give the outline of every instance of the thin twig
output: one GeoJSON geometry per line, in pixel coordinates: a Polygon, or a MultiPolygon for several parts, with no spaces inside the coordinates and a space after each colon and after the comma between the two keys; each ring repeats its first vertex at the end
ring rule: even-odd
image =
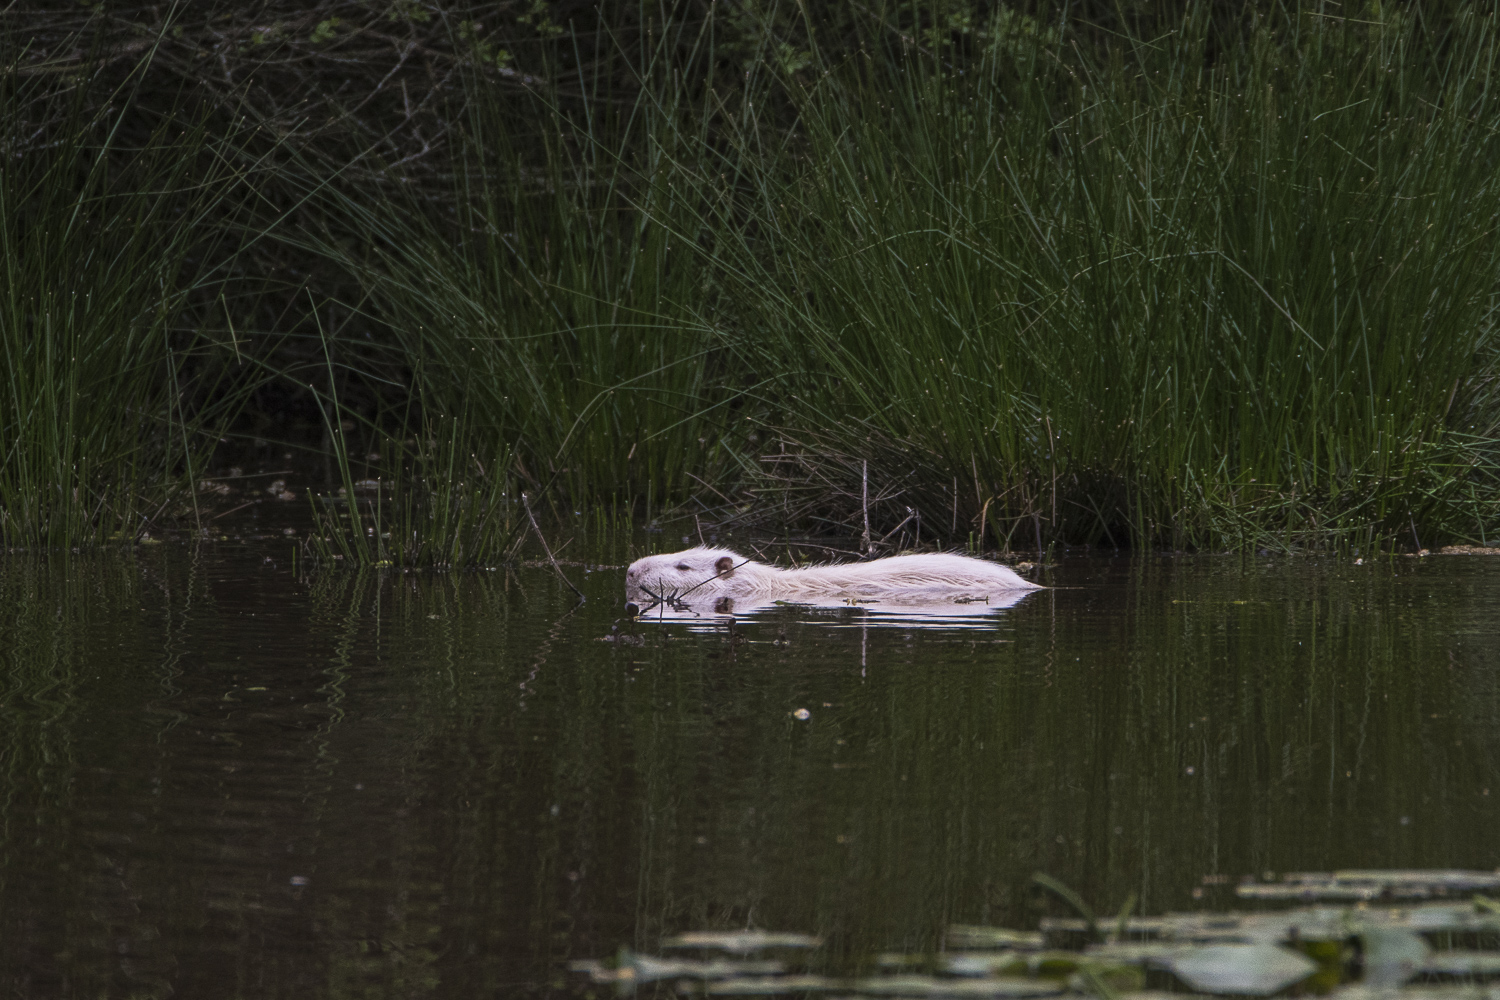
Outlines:
{"type": "Polygon", "coordinates": [[[871,541],[868,510],[869,501],[868,496],[868,460],[862,460],[862,500],[863,522],[862,549],[867,555],[870,551],[871,541]]]}
{"type": "Polygon", "coordinates": [[[681,592],[676,595],[678,599],[682,598],[705,585],[732,573],[747,564],[753,560],[747,558],[740,563],[733,566],[729,569],[716,572],[713,576],[681,592]]]}
{"type": "Polygon", "coordinates": [[[952,519],[950,529],[950,544],[953,544],[951,540],[956,536],[956,529],[958,509],[958,500],[957,493],[958,485],[956,475],[953,478],[953,490],[952,494],[953,498],[952,519]]]}
{"type": "Polygon", "coordinates": [[[898,525],[880,539],[878,542],[874,543],[876,547],[883,547],[888,539],[897,532],[901,530],[906,524],[912,521],[916,514],[908,508],[909,512],[906,518],[901,521],[898,525]]]}
{"type": "Polygon", "coordinates": [[[530,506],[528,494],[524,490],[521,494],[523,505],[532,526],[552,566],[558,575],[579,598],[582,603],[586,598],[580,589],[576,587],[563,571],[553,554],[541,531],[530,506]]]}
{"type": "Polygon", "coordinates": [[[229,510],[220,513],[208,519],[211,522],[223,517],[261,502],[261,500],[258,499],[249,501],[229,510]]]}
{"type": "Polygon", "coordinates": [[[294,470],[281,470],[277,471],[227,476],[207,477],[200,478],[200,482],[219,482],[242,479],[259,478],[280,475],[290,475],[294,474],[294,470]]]}

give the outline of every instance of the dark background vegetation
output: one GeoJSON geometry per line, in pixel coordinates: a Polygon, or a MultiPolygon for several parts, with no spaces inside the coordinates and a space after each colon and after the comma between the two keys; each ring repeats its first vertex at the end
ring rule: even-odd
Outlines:
{"type": "Polygon", "coordinates": [[[303,456],[329,482],[376,474],[401,484],[403,530],[441,538],[369,557],[463,562],[495,549],[516,492],[652,512],[677,504],[708,515],[851,531],[869,506],[876,538],[1013,548],[1056,542],[1227,547],[1487,541],[1496,526],[1495,174],[1500,172],[1488,81],[1495,25],[1467,5],[883,2],[351,2],[30,4],[8,8],[4,25],[8,397],[0,508],[9,545],[129,535],[187,507],[182,488],[208,471],[303,456]]]}

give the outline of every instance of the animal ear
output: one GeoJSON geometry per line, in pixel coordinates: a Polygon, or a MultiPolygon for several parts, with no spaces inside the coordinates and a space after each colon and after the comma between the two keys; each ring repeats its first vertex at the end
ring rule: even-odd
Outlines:
{"type": "Polygon", "coordinates": [[[721,577],[731,576],[734,568],[734,562],[732,558],[728,556],[723,556],[718,559],[715,564],[716,574],[721,577]]]}

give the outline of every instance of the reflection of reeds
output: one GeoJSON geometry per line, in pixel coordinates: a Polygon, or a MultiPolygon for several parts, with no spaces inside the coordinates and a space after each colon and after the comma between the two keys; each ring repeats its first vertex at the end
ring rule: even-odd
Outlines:
{"type": "Polygon", "coordinates": [[[1287,573],[1248,571],[1231,559],[1141,560],[1083,591],[1048,590],[1014,612],[994,644],[937,632],[889,633],[865,646],[857,632],[796,625],[793,614],[744,626],[744,645],[727,635],[651,633],[642,644],[604,643],[621,577],[592,577],[582,609],[547,570],[467,574],[315,573],[302,589],[277,572],[247,591],[233,585],[257,571],[230,565],[207,586],[198,563],[164,546],[162,560],[9,560],[0,579],[0,872],[14,927],[0,944],[8,965],[106,987],[120,971],[116,941],[160,942],[150,968],[218,983],[229,953],[246,981],[387,983],[404,997],[435,965],[444,985],[472,995],[554,975],[564,960],[697,927],[796,927],[827,934],[830,954],[810,971],[843,976],[887,946],[936,952],[935,931],[954,920],[1036,926],[1028,876],[1042,868],[1096,903],[1099,930],[1121,936],[1115,906],[1139,891],[1143,913],[1181,909],[1205,885],[1209,912],[1231,904],[1240,874],[1344,864],[1479,864],[1492,847],[1497,690],[1482,569],[1436,572],[1432,561],[1398,561],[1395,571],[1304,561],[1287,573]],[[312,887],[290,912],[285,877],[314,865],[312,887]]]}

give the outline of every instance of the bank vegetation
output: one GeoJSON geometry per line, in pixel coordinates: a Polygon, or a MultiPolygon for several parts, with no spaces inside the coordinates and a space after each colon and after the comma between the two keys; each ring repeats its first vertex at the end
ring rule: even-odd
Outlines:
{"type": "Polygon", "coordinates": [[[1500,536],[1499,118],[1493,86],[1500,21],[1474,4],[1011,4],[956,0],[815,6],[741,0],[654,5],[268,0],[259,4],[56,4],[7,15],[0,80],[0,252],[5,285],[0,301],[0,534],[8,547],[78,546],[133,538],[165,522],[202,527],[201,481],[211,470],[296,456],[335,489],[378,477],[386,489],[325,516],[354,558],[414,564],[494,559],[516,540],[523,490],[543,510],[687,511],[711,522],[883,535],[899,526],[909,543],[989,549],[1064,545],[1407,549],[1500,536]]]}

